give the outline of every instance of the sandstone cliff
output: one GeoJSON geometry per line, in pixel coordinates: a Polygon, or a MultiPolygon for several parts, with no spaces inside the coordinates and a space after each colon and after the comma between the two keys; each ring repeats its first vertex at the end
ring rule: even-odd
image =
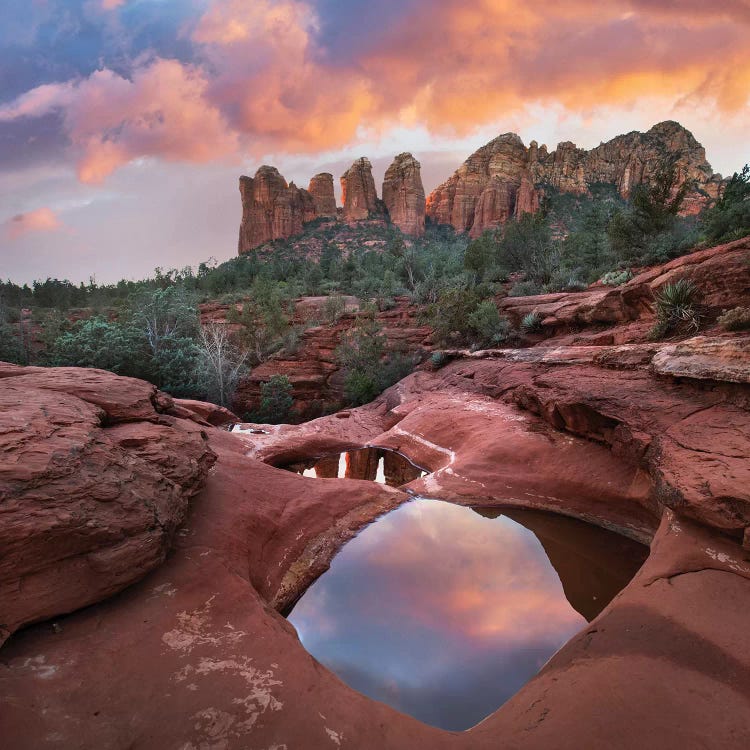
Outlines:
{"type": "Polygon", "coordinates": [[[329,173],[319,173],[312,178],[309,184],[308,191],[312,197],[315,210],[317,217],[336,217],[337,207],[334,192],[333,176],[329,173]]]}
{"type": "Polygon", "coordinates": [[[340,178],[342,190],[342,200],[344,208],[344,219],[348,222],[366,219],[373,213],[378,212],[378,200],[374,180],[372,174],[372,165],[367,157],[360,157],[352,165],[340,178]]]}
{"type": "Polygon", "coordinates": [[[572,142],[561,142],[553,152],[533,141],[527,149],[519,137],[512,133],[501,135],[472,154],[450,178],[431,193],[427,200],[427,215],[436,223],[449,224],[459,231],[468,231],[472,237],[506,222],[509,218],[537,210],[545,186],[567,193],[586,194],[591,186],[601,182],[615,185],[620,194],[627,199],[635,186],[653,179],[666,156],[674,158],[680,183],[690,179],[696,187],[683,204],[683,214],[696,213],[719,194],[722,178],[713,172],[705,156],[705,151],[692,134],[676,122],[668,121],[657,124],[646,133],[634,132],[619,136],[589,151],[578,148],[572,142]]]}
{"type": "Polygon", "coordinates": [[[382,192],[382,199],[389,213],[391,221],[405,234],[415,236],[420,236],[424,235],[425,213],[425,195],[420,172],[420,164],[409,152],[397,155],[385,173],[382,192]]]}
{"type": "Polygon", "coordinates": [[[239,183],[243,212],[239,235],[238,252],[242,254],[273,240],[284,239],[301,232],[304,224],[320,216],[335,216],[336,208],[331,175],[318,174],[310,182],[311,191],[296,187],[295,183],[288,183],[275,167],[264,165],[259,168],[253,178],[242,176],[239,183]]]}

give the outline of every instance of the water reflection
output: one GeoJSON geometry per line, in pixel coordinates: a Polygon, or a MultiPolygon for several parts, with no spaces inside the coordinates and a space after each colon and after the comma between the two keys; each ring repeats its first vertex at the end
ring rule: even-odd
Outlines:
{"type": "Polygon", "coordinates": [[[567,519],[536,512],[486,517],[470,509],[430,499],[417,499],[390,513],[364,530],[338,553],[329,571],[310,587],[289,616],[307,650],[354,688],[424,722],[447,729],[460,730],[475,725],[513,695],[586,621],[597,613],[635,573],[646,555],[643,547],[608,532],[567,519]]]}
{"type": "Polygon", "coordinates": [[[424,476],[425,472],[396,451],[380,448],[365,448],[286,465],[284,468],[309,477],[326,478],[347,478],[369,480],[390,486],[397,487],[424,476]]]}

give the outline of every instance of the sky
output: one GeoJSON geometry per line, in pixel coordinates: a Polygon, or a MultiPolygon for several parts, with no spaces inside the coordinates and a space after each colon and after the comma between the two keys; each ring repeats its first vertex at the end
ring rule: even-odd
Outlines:
{"type": "Polygon", "coordinates": [[[155,267],[180,268],[212,258],[222,261],[235,255],[241,208],[236,178],[267,162],[278,167],[287,179],[305,187],[313,173],[330,170],[337,179],[359,155],[371,158],[377,185],[394,154],[409,150],[420,160],[427,192],[446,179],[472,151],[500,133],[512,131],[551,147],[568,139],[587,149],[628,130],[645,130],[664,119],[676,119],[696,135],[715,170],[730,175],[750,159],[750,45],[750,0],[596,0],[520,3],[515,0],[55,0],[2,0],[0,7],[0,277],[25,282],[50,276],[103,283],[149,275],[155,267]]]}

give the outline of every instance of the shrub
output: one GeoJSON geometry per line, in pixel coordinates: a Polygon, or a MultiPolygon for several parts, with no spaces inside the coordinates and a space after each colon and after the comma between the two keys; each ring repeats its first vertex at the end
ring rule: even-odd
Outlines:
{"type": "Polygon", "coordinates": [[[627,282],[633,278],[633,272],[629,269],[625,269],[623,270],[617,270],[611,271],[603,275],[600,280],[602,284],[617,287],[627,282]]]}
{"type": "Polygon", "coordinates": [[[472,313],[468,316],[468,323],[473,331],[474,344],[480,347],[485,346],[499,345],[509,340],[513,334],[510,321],[500,315],[496,305],[490,298],[479,303],[472,313]]]}
{"type": "Polygon", "coordinates": [[[292,386],[287,376],[283,375],[274,375],[266,382],[262,383],[260,387],[261,395],[259,411],[253,415],[255,422],[274,424],[283,423],[288,419],[293,405],[292,386]]]}
{"type": "Polygon", "coordinates": [[[534,311],[524,316],[521,322],[521,330],[526,333],[535,333],[542,330],[542,317],[538,312],[534,311]]]}
{"type": "Polygon", "coordinates": [[[737,331],[750,329],[750,307],[739,307],[729,310],[725,310],[718,320],[719,325],[728,331],[737,331]]]}
{"type": "Polygon", "coordinates": [[[435,351],[431,353],[430,359],[431,365],[434,370],[440,369],[442,367],[448,362],[448,357],[445,352],[439,351],[435,351]]]}
{"type": "Polygon", "coordinates": [[[700,312],[697,304],[698,294],[698,289],[691,280],[684,278],[667,284],[656,294],[656,306],[657,320],[650,333],[651,339],[660,338],[669,333],[680,329],[692,332],[697,331],[700,326],[700,312]]]}
{"type": "Polygon", "coordinates": [[[726,186],[721,198],[714,207],[707,211],[704,220],[706,235],[710,241],[729,241],[743,237],[750,234],[750,165],[746,165],[740,173],[735,173],[726,186]]]}

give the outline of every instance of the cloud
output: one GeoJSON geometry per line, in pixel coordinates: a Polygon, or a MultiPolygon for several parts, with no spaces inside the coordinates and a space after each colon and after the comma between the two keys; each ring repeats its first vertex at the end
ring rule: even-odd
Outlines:
{"type": "MultiPolygon", "coordinates": [[[[750,17],[746,2],[723,0],[709,4],[699,0],[587,0],[519,5],[515,0],[430,0],[386,1],[375,11],[356,0],[342,13],[336,0],[210,0],[200,16],[184,22],[174,35],[193,47],[191,63],[160,57],[138,61],[127,76],[105,67],[84,78],[38,86],[0,107],[0,122],[14,122],[59,111],[83,181],[98,182],[122,165],[143,157],[201,163],[223,157],[316,153],[383,136],[394,127],[424,127],[434,136],[463,137],[490,123],[517,121],[529,107],[559,108],[577,116],[590,117],[606,108],[631,109],[646,97],[658,103],[655,120],[709,107],[728,119],[747,114],[750,85],[750,48],[745,44],[750,17]]],[[[105,6],[116,7],[120,0],[101,0],[105,6]]]]}
{"type": "Polygon", "coordinates": [[[43,232],[55,232],[64,229],[64,226],[55,212],[51,209],[47,207],[40,208],[13,216],[4,223],[5,235],[11,240],[15,240],[27,234],[43,232]]]}
{"type": "Polygon", "coordinates": [[[136,68],[130,80],[106,69],[100,70],[79,81],[38,86],[0,109],[0,122],[10,122],[26,117],[40,117],[59,110],[63,113],[64,127],[75,151],[79,178],[82,182],[98,183],[120,166],[139,158],[153,156],[172,161],[205,162],[237,152],[237,137],[228,126],[220,111],[206,100],[207,79],[200,69],[176,61],[157,58],[136,68]]]}

